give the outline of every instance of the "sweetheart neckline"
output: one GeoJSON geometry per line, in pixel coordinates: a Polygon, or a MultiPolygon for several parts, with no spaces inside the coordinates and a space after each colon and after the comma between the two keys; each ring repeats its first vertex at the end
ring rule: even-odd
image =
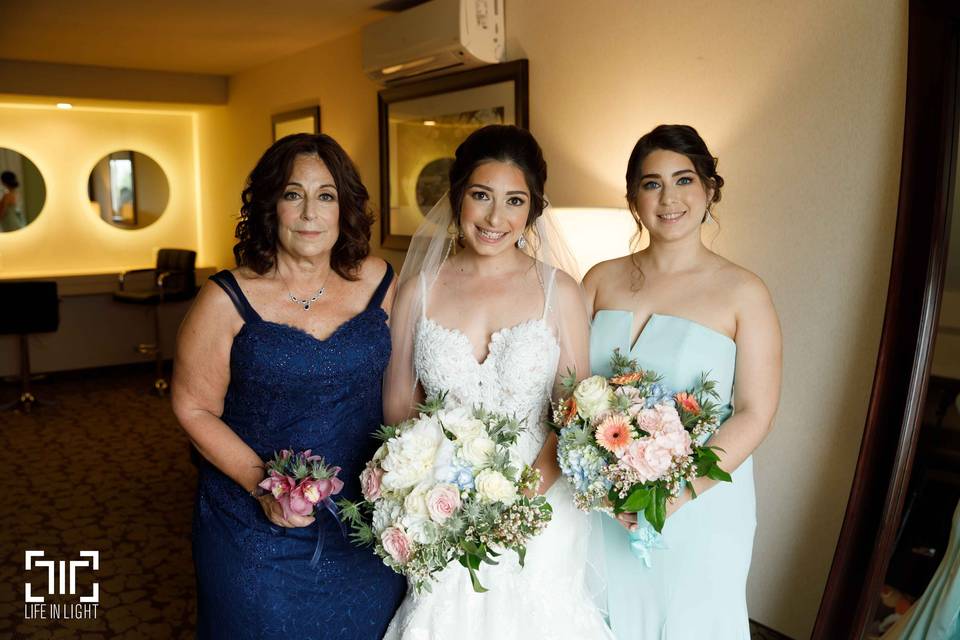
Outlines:
{"type": "Polygon", "coordinates": [[[294,333],[300,334],[310,339],[315,343],[322,344],[329,342],[345,329],[349,325],[369,312],[378,310],[386,316],[386,312],[380,307],[368,307],[341,323],[329,334],[323,338],[316,336],[305,329],[291,324],[263,319],[262,317],[252,322],[245,322],[241,328],[241,332],[246,329],[249,325],[262,324],[273,326],[288,330],[294,333]]]}
{"type": "MultiPolygon", "coordinates": [[[[630,347],[630,353],[633,353],[654,318],[658,317],[663,318],[669,318],[679,320],[708,332],[723,339],[732,345],[736,349],[736,341],[732,338],[724,333],[698,322],[679,316],[668,314],[652,313],[630,347]]],[[[631,316],[631,327],[632,325],[632,318],[636,316],[635,311],[620,309],[598,309],[594,314],[594,321],[598,314],[603,312],[624,313],[631,316]]]]}
{"type": "MultiPolygon", "coordinates": [[[[514,331],[526,325],[541,324],[546,328],[546,321],[542,318],[531,318],[509,326],[498,329],[491,334],[486,344],[487,352],[482,360],[478,360],[475,355],[473,344],[468,336],[461,330],[444,326],[437,321],[425,315],[420,319],[430,323],[439,329],[448,333],[459,337],[468,345],[471,359],[478,367],[483,367],[490,359],[493,344],[498,336],[510,332],[514,331]]],[[[554,335],[550,332],[551,337],[555,343],[560,346],[554,335]]]]}

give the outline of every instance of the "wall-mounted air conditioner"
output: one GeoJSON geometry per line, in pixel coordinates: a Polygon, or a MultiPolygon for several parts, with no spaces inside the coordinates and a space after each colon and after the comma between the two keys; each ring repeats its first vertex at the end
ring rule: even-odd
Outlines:
{"type": "Polygon", "coordinates": [[[505,48],[503,0],[433,0],[367,26],[362,33],[363,68],[366,74],[377,82],[388,84],[442,74],[503,61],[505,48]]]}

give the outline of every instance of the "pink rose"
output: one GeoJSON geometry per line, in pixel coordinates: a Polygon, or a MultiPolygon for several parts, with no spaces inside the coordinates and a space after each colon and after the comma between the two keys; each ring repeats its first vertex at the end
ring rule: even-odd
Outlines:
{"type": "Polygon", "coordinates": [[[382,468],[377,465],[368,464],[360,475],[360,480],[362,492],[364,499],[371,502],[377,500],[381,495],[381,483],[384,472],[382,468]]]}
{"type": "Polygon", "coordinates": [[[435,522],[442,523],[457,511],[461,505],[460,495],[458,487],[454,485],[443,483],[435,486],[427,493],[426,498],[427,509],[431,519],[435,522]]]}
{"type": "Polygon", "coordinates": [[[381,541],[385,550],[391,557],[395,561],[400,564],[405,564],[409,559],[411,552],[411,543],[402,527],[396,526],[392,526],[385,529],[381,535],[381,541]]]}
{"type": "Polygon", "coordinates": [[[666,447],[655,438],[642,438],[631,443],[621,458],[619,463],[633,469],[640,477],[643,482],[658,480],[669,468],[672,462],[672,457],[670,449],[666,447]]]}
{"type": "Polygon", "coordinates": [[[689,433],[681,428],[680,430],[665,431],[656,435],[654,439],[663,447],[670,451],[671,455],[675,457],[687,456],[692,454],[692,441],[689,433]]]}
{"type": "Polygon", "coordinates": [[[661,427],[661,414],[654,409],[644,409],[639,411],[636,417],[637,424],[642,430],[650,434],[660,431],[661,427]]]}
{"type": "Polygon", "coordinates": [[[677,411],[673,406],[664,404],[653,407],[660,417],[661,425],[660,430],[666,432],[673,432],[684,431],[680,417],[677,411]]]}

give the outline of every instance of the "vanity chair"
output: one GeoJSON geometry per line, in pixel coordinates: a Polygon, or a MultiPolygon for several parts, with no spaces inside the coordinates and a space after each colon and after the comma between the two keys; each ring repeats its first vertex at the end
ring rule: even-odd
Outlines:
{"type": "Polygon", "coordinates": [[[114,300],[121,303],[143,305],[150,307],[153,321],[154,343],[140,343],[134,349],[142,354],[154,356],[156,365],[154,389],[158,395],[165,395],[169,385],[164,372],[161,338],[160,307],[165,303],[186,300],[194,297],[197,292],[195,272],[196,252],[191,250],[164,248],[159,250],[155,267],[123,271],[119,276],[118,288],[113,295],[114,300]]]}
{"type": "Polygon", "coordinates": [[[20,363],[20,395],[18,400],[0,406],[0,410],[18,409],[25,413],[29,413],[34,405],[53,404],[38,400],[32,393],[29,347],[29,334],[56,332],[59,326],[59,299],[56,281],[0,281],[0,335],[16,335],[19,339],[20,363]]]}

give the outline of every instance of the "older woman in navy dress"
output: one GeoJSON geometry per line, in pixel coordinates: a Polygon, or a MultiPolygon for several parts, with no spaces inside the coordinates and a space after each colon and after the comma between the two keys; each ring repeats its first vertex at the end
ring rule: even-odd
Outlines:
{"type": "Polygon", "coordinates": [[[172,398],[176,415],[202,457],[194,523],[194,554],[198,592],[198,638],[251,638],[288,637],[338,639],[380,638],[405,592],[405,582],[369,551],[347,542],[330,514],[285,519],[278,501],[257,487],[264,476],[264,462],[280,449],[311,449],[342,469],[343,497],[359,499],[359,474],[377,446],[371,435],[382,421],[381,378],[391,351],[387,315],[395,291],[391,266],[368,255],[371,221],[367,193],[345,151],[327,135],[298,134],[278,140],[257,163],[244,192],[235,253],[238,269],[218,273],[203,288],[179,332],[172,398]],[[310,566],[319,535],[325,540],[318,566],[310,566]]]}

